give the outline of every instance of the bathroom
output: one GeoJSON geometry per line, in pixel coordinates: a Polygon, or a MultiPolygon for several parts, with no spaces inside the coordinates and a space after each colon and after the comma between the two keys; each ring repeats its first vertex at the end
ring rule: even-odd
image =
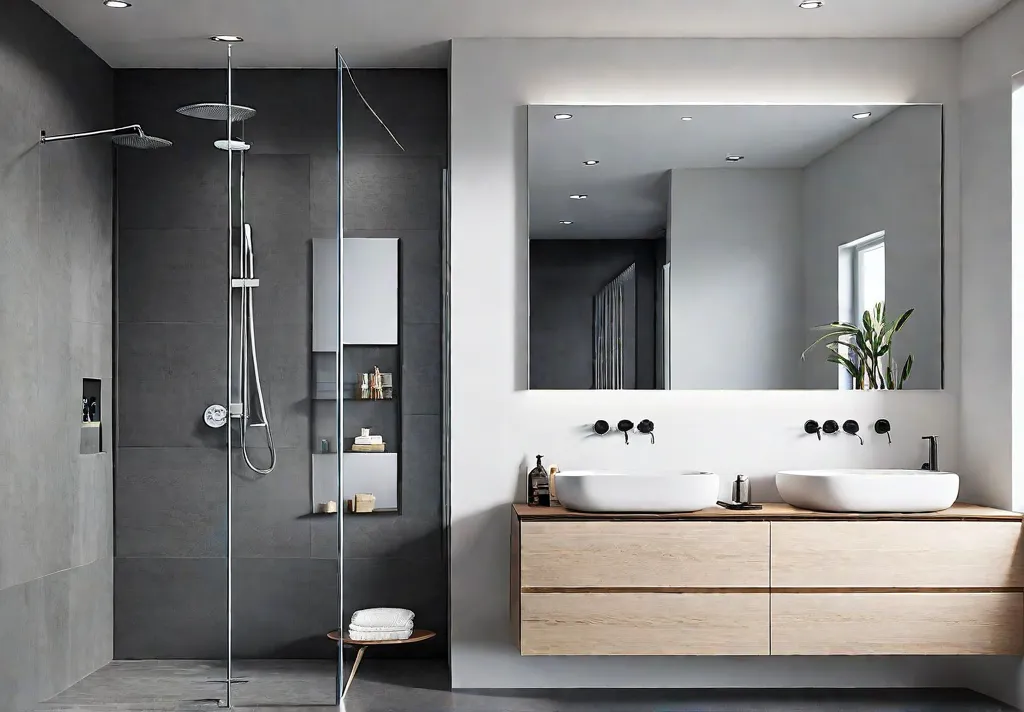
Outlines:
{"type": "MultiPolygon", "coordinates": [[[[786,0],[760,18],[689,2],[669,18],[657,2],[624,13],[611,4],[530,25],[521,11],[480,19],[451,2],[443,27],[411,14],[400,33],[387,14],[357,18],[316,3],[303,23],[286,12],[250,13],[140,0],[121,10],[93,2],[8,0],[0,12],[0,203],[2,211],[0,380],[7,408],[19,414],[0,441],[5,468],[0,508],[0,710],[196,706],[226,702],[226,489],[225,440],[202,422],[205,407],[225,403],[228,362],[226,239],[229,153],[213,148],[224,128],[176,113],[188,103],[227,101],[226,47],[206,38],[235,31],[246,40],[232,46],[237,103],[257,110],[239,138],[251,143],[245,195],[256,260],[255,338],[279,460],[275,472],[261,478],[233,457],[234,639],[239,674],[235,706],[334,705],[337,647],[325,634],[339,625],[336,517],[313,512],[310,457],[337,448],[335,402],[311,394],[333,369],[311,355],[314,306],[311,240],[337,238],[338,148],[344,150],[344,237],[399,239],[400,346],[354,354],[349,373],[393,372],[400,403],[344,403],[343,438],[371,426],[400,454],[400,511],[344,518],[344,613],[381,604],[410,608],[435,639],[369,653],[345,703],[351,709],[531,709],[601,709],[593,689],[680,691],[658,709],[685,709],[696,689],[756,690],[753,700],[772,700],[764,690],[964,688],[1021,707],[1019,657],[521,657],[508,632],[510,503],[525,501],[526,475],[538,453],[563,469],[713,469],[725,485],[745,473],[758,500],[779,500],[772,481],[779,470],[853,467],[918,468],[928,455],[922,436],[938,436],[941,467],[960,474],[960,500],[1012,511],[1024,510],[1013,445],[1021,412],[1013,351],[1021,296],[1014,235],[1014,75],[1024,69],[1024,2],[980,2],[838,3],[807,11],[786,0]],[[895,393],[824,390],[530,391],[529,106],[756,105],[940,105],[942,109],[942,385],[895,393]],[[135,124],[175,145],[159,150],[112,149],[102,137],[39,146],[39,137],[135,124]],[[79,402],[85,378],[100,381],[101,456],[80,458],[77,408],[52,405],[79,402]],[[338,143],[336,46],[351,64],[357,87],[404,148],[400,149],[345,80],[343,142],[338,143]],[[154,665],[133,696],[105,700],[93,674],[126,674],[154,665]],[[590,436],[597,419],[656,422],[657,439],[590,436]],[[865,438],[807,436],[808,420],[857,420],[865,438]],[[194,686],[171,672],[186,660],[214,661],[194,686]],[[304,684],[262,691],[282,669],[295,671],[304,684]],[[892,424],[892,445],[870,428],[883,417],[892,424]]],[[[255,465],[268,455],[256,428],[255,465]]],[[[757,708],[740,695],[725,709],[757,708]]],[[[231,353],[238,359],[237,317],[231,353]]]]}

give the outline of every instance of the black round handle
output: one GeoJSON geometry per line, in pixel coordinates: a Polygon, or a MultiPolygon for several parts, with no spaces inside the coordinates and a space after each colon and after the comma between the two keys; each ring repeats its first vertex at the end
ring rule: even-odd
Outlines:
{"type": "Polygon", "coordinates": [[[652,433],[655,427],[653,421],[648,419],[644,419],[637,425],[637,429],[640,433],[644,434],[648,434],[652,433]]]}
{"type": "Polygon", "coordinates": [[[874,431],[878,434],[888,434],[891,430],[891,426],[890,422],[886,419],[878,419],[874,424],[874,431]]]}
{"type": "Polygon", "coordinates": [[[618,422],[617,428],[620,432],[627,433],[634,429],[634,423],[627,419],[623,419],[618,422]]]}
{"type": "Polygon", "coordinates": [[[853,435],[858,435],[860,428],[859,423],[855,420],[850,419],[844,422],[842,428],[845,433],[853,435]]]}
{"type": "Polygon", "coordinates": [[[839,430],[839,424],[834,420],[829,419],[825,421],[822,427],[823,432],[827,434],[836,434],[839,430]]]}
{"type": "Polygon", "coordinates": [[[599,435],[603,435],[607,433],[610,429],[608,422],[604,420],[599,420],[594,423],[593,429],[595,433],[599,435]]]}
{"type": "Polygon", "coordinates": [[[817,421],[813,420],[807,420],[804,425],[804,432],[807,434],[817,434],[820,432],[821,428],[817,421]]]}

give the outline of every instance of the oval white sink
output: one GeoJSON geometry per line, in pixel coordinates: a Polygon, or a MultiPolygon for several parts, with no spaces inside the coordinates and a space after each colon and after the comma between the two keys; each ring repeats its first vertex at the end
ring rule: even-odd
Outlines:
{"type": "Polygon", "coordinates": [[[629,473],[597,471],[565,471],[556,474],[555,484],[558,500],[568,509],[587,512],[641,513],[646,512],[691,512],[715,506],[719,495],[719,477],[713,473],[690,471],[667,473],[629,473]]]}
{"type": "Polygon", "coordinates": [[[941,511],[950,507],[956,500],[959,490],[959,476],[953,473],[910,470],[849,469],[836,470],[781,471],[776,476],[776,484],[783,500],[793,506],[811,510],[835,512],[892,513],[916,513],[941,511]]]}

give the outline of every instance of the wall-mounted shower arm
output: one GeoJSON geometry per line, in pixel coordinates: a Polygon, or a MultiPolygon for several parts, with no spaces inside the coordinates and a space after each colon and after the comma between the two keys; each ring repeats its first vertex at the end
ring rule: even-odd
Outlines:
{"type": "Polygon", "coordinates": [[[141,126],[137,124],[128,126],[103,130],[67,134],[52,136],[47,136],[46,131],[41,131],[40,136],[40,143],[46,143],[77,139],[97,136],[112,135],[129,135],[134,134],[140,136],[145,135],[141,126]]]}

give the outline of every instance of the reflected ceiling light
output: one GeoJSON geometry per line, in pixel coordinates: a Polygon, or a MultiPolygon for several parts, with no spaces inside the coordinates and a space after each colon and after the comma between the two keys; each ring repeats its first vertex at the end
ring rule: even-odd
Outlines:
{"type": "Polygon", "coordinates": [[[555,114],[553,118],[556,120],[567,120],[573,118],[573,114],[563,113],[558,113],[560,114],[555,114]]]}
{"type": "Polygon", "coordinates": [[[856,120],[861,120],[869,118],[872,116],[872,112],[867,111],[865,112],[861,112],[853,114],[852,118],[856,120]]]}
{"type": "Polygon", "coordinates": [[[562,220],[558,222],[560,223],[558,224],[565,225],[572,225],[574,221],[570,220],[562,220]]]}
{"type": "Polygon", "coordinates": [[[569,198],[575,200],[584,200],[588,199],[588,195],[584,194],[573,194],[569,196],[569,198]]]}
{"type": "Polygon", "coordinates": [[[746,157],[739,155],[728,155],[725,160],[728,162],[733,162],[733,163],[741,161],[746,157]]]}
{"type": "Polygon", "coordinates": [[[119,9],[128,8],[133,5],[125,0],[104,0],[103,4],[107,7],[112,8],[119,9]]]}
{"type": "Polygon", "coordinates": [[[693,116],[682,116],[680,120],[688,122],[693,120],[693,116]]]}
{"type": "Polygon", "coordinates": [[[245,38],[235,35],[216,35],[209,37],[210,40],[215,42],[238,43],[243,42],[245,38]]]}
{"type": "Polygon", "coordinates": [[[821,0],[805,0],[799,3],[799,7],[802,9],[818,9],[824,6],[824,2],[821,0]]]}
{"type": "Polygon", "coordinates": [[[593,166],[599,164],[600,162],[599,160],[595,160],[591,159],[592,160],[587,160],[583,161],[583,165],[588,166],[593,166]]]}

